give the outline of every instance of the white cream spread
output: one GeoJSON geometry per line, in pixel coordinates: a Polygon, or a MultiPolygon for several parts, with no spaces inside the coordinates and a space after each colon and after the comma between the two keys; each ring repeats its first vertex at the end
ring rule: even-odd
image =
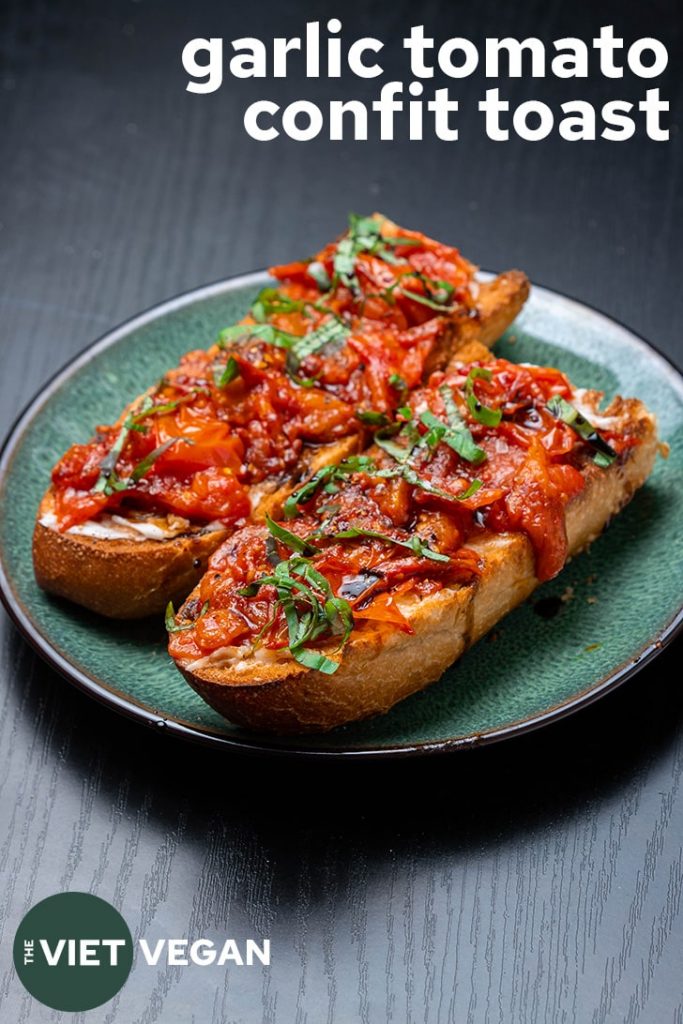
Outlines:
{"type": "Polygon", "coordinates": [[[578,412],[582,414],[597,429],[609,430],[615,428],[619,422],[618,417],[602,415],[596,411],[594,406],[586,402],[587,389],[578,388],[573,390],[572,399],[574,405],[578,412]]]}
{"type": "Polygon", "coordinates": [[[216,668],[229,667],[235,672],[245,671],[257,663],[261,664],[274,663],[285,660],[291,660],[291,654],[287,648],[280,650],[272,650],[265,648],[254,648],[248,644],[240,646],[225,646],[217,649],[205,656],[186,665],[189,671],[194,671],[210,667],[216,668]]]}
{"type": "Polygon", "coordinates": [[[256,511],[262,500],[269,494],[273,493],[273,489],[272,482],[264,482],[264,483],[252,485],[249,489],[249,497],[251,509],[252,512],[256,511]]]}
{"type": "MultiPolygon", "coordinates": [[[[159,540],[164,541],[189,532],[191,528],[190,522],[184,518],[173,516],[163,518],[157,517],[153,519],[130,519],[116,515],[103,514],[97,518],[70,527],[66,532],[67,534],[105,540],[125,539],[132,541],[159,540]]],[[[57,518],[53,512],[47,512],[40,519],[41,525],[51,529],[57,529],[57,518]]],[[[215,530],[223,528],[220,523],[214,522],[207,525],[206,530],[215,530]]]]}

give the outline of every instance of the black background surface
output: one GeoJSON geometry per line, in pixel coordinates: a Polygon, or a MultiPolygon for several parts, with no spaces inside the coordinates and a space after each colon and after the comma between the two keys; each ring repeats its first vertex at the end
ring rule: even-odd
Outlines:
{"type": "MultiPolygon", "coordinates": [[[[3,2],[2,7],[0,254],[2,325],[0,419],[3,430],[47,377],[93,338],[139,310],[198,284],[308,253],[339,231],[348,211],[375,209],[451,242],[487,269],[522,266],[536,282],[569,293],[619,318],[682,363],[681,232],[681,31],[674,4],[451,3],[233,4],[194,0],[3,2]],[[185,41],[196,36],[296,35],[312,17],[340,16],[347,38],[370,34],[386,40],[386,78],[409,79],[399,41],[413,23],[424,23],[435,36],[589,37],[606,23],[628,40],[655,34],[670,47],[670,70],[660,81],[500,82],[512,100],[637,99],[655,84],[672,103],[672,141],[578,144],[486,141],[475,103],[488,85],[481,75],[450,86],[461,100],[460,142],[255,143],[241,129],[242,109],[255,98],[374,98],[382,80],[236,82],[209,96],[189,95],[179,57],[185,41]]],[[[19,918],[39,898],[64,889],[92,890],[120,907],[135,937],[271,936],[274,956],[271,969],[136,968],[116,1001],[86,1016],[94,1022],[426,1022],[682,1021],[682,704],[679,642],[612,696],[559,725],[503,746],[445,758],[392,764],[294,763],[221,755],[175,742],[123,720],[74,691],[34,658],[3,615],[0,733],[2,928],[0,999],[3,1021],[46,1021],[58,1018],[25,995],[10,966],[9,948],[19,918]]]]}

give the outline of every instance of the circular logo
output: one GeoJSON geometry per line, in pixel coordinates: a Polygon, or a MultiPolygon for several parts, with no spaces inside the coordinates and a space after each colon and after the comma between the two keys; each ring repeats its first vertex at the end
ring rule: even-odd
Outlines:
{"type": "Polygon", "coordinates": [[[16,970],[23,985],[40,1002],[54,1009],[64,1011],[86,1011],[107,1002],[121,989],[131,969],[133,956],[133,944],[128,926],[117,910],[103,899],[87,893],[70,892],[53,895],[41,901],[25,915],[16,933],[13,953],[16,970]]]}

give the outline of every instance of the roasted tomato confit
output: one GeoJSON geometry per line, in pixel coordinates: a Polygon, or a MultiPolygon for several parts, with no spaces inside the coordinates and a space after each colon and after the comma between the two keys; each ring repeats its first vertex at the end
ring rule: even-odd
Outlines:
{"type": "Polygon", "coordinates": [[[372,450],[319,471],[286,501],[280,521],[239,531],[214,554],[199,589],[169,624],[172,657],[200,659],[221,648],[288,650],[302,665],[333,673],[339,661],[329,653],[342,647],[352,630],[367,620],[410,631],[404,612],[409,599],[430,594],[449,584],[472,582],[482,570],[476,542],[486,532],[525,532],[534,547],[537,577],[544,581],[559,572],[568,556],[564,506],[584,488],[586,466],[594,463],[594,473],[608,467],[634,440],[611,430],[598,432],[575,405],[578,397],[563,374],[553,369],[514,365],[500,358],[481,364],[458,365],[447,374],[438,373],[400,409],[395,423],[377,432],[372,450]]]}
{"type": "Polygon", "coordinates": [[[298,468],[304,447],[322,445],[356,433],[361,438],[390,421],[410,390],[420,383],[450,316],[469,315],[472,267],[457,252],[422,235],[398,229],[383,234],[379,219],[352,217],[348,232],[312,261],[273,270],[283,283],[281,289],[264,288],[241,324],[224,329],[211,349],[190,352],[156,387],[126,412],[117,425],[100,427],[93,442],[73,446],[55,467],[52,476],[57,529],[65,530],[105,512],[124,514],[129,511],[179,515],[197,523],[219,522],[229,527],[243,521],[250,513],[249,487],[288,478],[298,468]]]}
{"type": "Polygon", "coordinates": [[[347,232],[336,242],[329,244],[310,260],[272,267],[270,273],[282,283],[282,292],[293,301],[316,305],[321,299],[340,316],[363,317],[384,322],[401,330],[422,324],[436,315],[469,314],[474,305],[472,279],[476,268],[454,248],[435,241],[420,233],[397,227],[379,217],[362,217],[351,215],[347,232]]]}

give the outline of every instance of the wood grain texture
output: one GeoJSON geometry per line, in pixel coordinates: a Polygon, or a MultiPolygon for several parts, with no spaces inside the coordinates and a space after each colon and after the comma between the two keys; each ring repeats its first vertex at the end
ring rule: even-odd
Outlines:
{"type": "MultiPolygon", "coordinates": [[[[29,999],[10,968],[11,940],[22,913],[39,898],[64,889],[92,890],[119,906],[136,936],[271,936],[272,968],[136,968],[114,1002],[73,1020],[109,1024],[282,1024],[546,1022],[683,1024],[682,972],[683,708],[680,642],[620,691],[562,724],[503,746],[429,761],[313,765],[222,755],[187,746],[119,718],[69,687],[34,657],[2,615],[0,654],[0,1018],[21,1023],[65,1020],[29,999]]],[[[286,34],[321,12],[321,5],[253,3],[241,10],[207,0],[113,0],[105,5],[76,0],[7,0],[2,9],[0,103],[3,150],[0,243],[2,331],[0,418],[3,431],[43,381],[92,338],[140,309],[197,284],[312,250],[337,230],[349,209],[376,209],[458,243],[485,267],[521,266],[536,280],[604,308],[683,362],[681,142],[578,145],[486,142],[471,108],[487,83],[479,77],[462,84],[462,143],[256,144],[241,132],[241,109],[254,97],[311,95],[302,81],[230,84],[211,97],[185,95],[179,53],[192,36],[286,34]]],[[[438,35],[589,36],[601,24],[614,24],[626,38],[658,34],[679,63],[681,26],[673,4],[530,5],[422,3],[370,4],[347,0],[342,17],[350,34],[389,38],[385,64],[391,78],[405,78],[399,38],[418,19],[438,35]]],[[[558,103],[574,94],[568,84],[522,82],[510,88],[513,100],[539,96],[558,103]]],[[[582,84],[594,101],[643,93],[643,82],[582,84]]],[[[671,74],[660,84],[679,111],[682,83],[671,74]]],[[[344,94],[369,98],[374,84],[344,81],[344,94]]],[[[320,98],[338,95],[341,85],[319,82],[314,88],[320,98]]]]}

